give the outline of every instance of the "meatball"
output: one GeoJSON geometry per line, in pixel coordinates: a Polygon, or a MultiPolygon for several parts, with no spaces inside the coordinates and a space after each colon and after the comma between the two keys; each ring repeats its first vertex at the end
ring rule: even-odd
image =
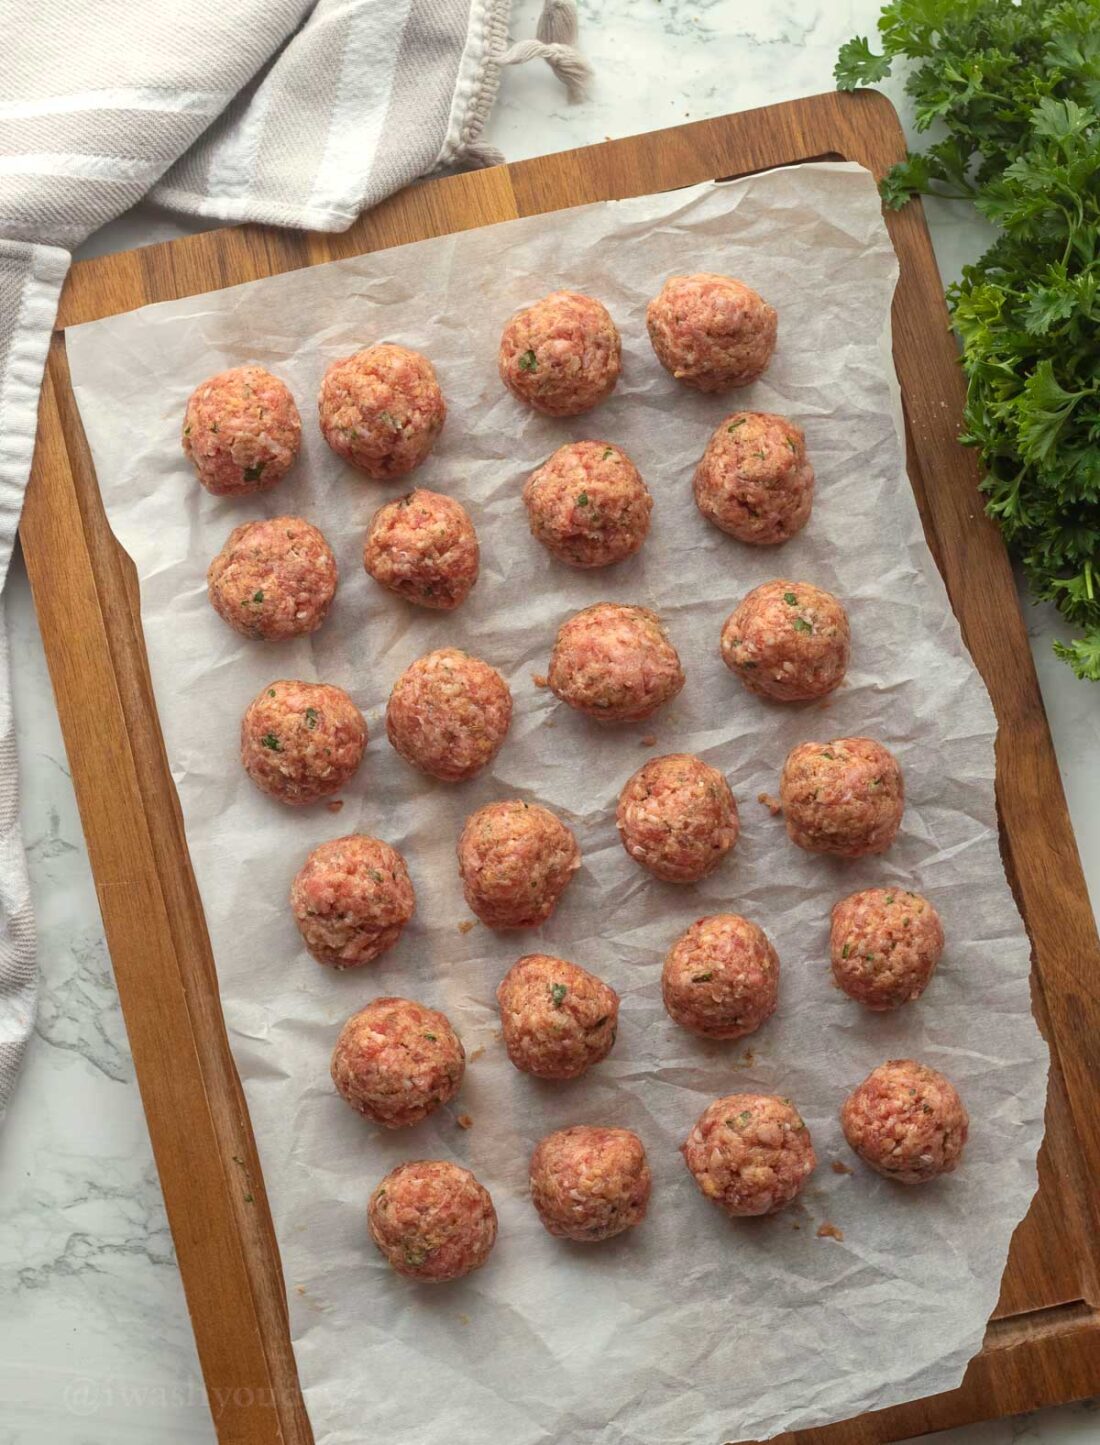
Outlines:
{"type": "Polygon", "coordinates": [[[497,988],[504,1040],[512,1064],[522,1072],[546,1079],[573,1079],[608,1055],[616,1037],[619,997],[614,990],[578,965],[540,953],[519,958],[497,988]]]}
{"type": "Polygon", "coordinates": [[[273,519],[248,522],[235,528],[207,570],[209,601],[224,621],[245,637],[276,641],[312,633],[324,622],[337,588],[337,566],[333,553],[321,532],[300,517],[284,516],[273,519]]]}
{"type": "Polygon", "coordinates": [[[422,354],[396,344],[381,343],[330,364],[323,377],[318,400],[320,428],[331,450],[374,480],[387,480],[405,475],[422,463],[434,446],[446,417],[445,403],[431,363],[422,354]]]}
{"type": "Polygon", "coordinates": [[[295,920],[306,946],[316,960],[338,969],[354,968],[371,962],[396,943],[415,908],[414,892],[403,857],[387,843],[366,835],[348,835],[319,845],[309,855],[291,885],[290,901],[295,920]]]}
{"type": "Polygon", "coordinates": [[[437,610],[453,610],[463,602],[479,577],[479,546],[476,532],[467,510],[453,498],[418,488],[401,499],[388,503],[377,511],[371,521],[364,548],[364,565],[368,574],[383,587],[414,604],[437,610]]]}
{"type": "Polygon", "coordinates": [[[531,927],[542,923],[551,915],[580,862],[580,853],[573,832],[546,808],[516,799],[487,805],[468,817],[458,844],[458,859],[466,903],[480,920],[491,928],[531,927]]]}
{"type": "Polygon", "coordinates": [[[780,797],[789,838],[807,851],[829,853],[851,858],[883,852],[891,845],[898,831],[904,807],[904,785],[899,765],[891,753],[875,740],[857,737],[838,739],[828,743],[806,742],[794,748],[787,757],[780,777],[780,797]]]}
{"type": "Polygon", "coordinates": [[[260,366],[246,365],[217,374],[198,386],[187,402],[182,437],[183,449],[194,465],[200,483],[210,494],[231,496],[260,492],[273,486],[285,476],[298,455],[301,436],[300,417],[292,395],[284,383],[260,366]]]}
{"type": "Polygon", "coordinates": [[[930,981],[944,948],[944,932],[938,913],[928,901],[917,894],[903,890],[872,888],[847,897],[833,907],[830,944],[831,966],[837,985],[850,997],[876,1011],[892,1009],[920,997],[930,981]]]}
{"type": "Polygon", "coordinates": [[[750,692],[781,702],[804,701],[824,696],[841,684],[848,664],[850,632],[846,610],[833,595],[810,584],[779,579],[751,590],[728,618],[722,630],[720,647],[723,661],[750,692]]]}
{"type": "Polygon", "coordinates": [[[507,683],[491,665],[458,649],[446,648],[427,654],[410,665],[395,682],[387,704],[386,725],[389,741],[405,760],[430,775],[450,783],[470,779],[488,765],[497,754],[509,729],[513,703],[507,683]]]}
{"type": "Polygon", "coordinates": [[[460,1041],[444,1014],[407,999],[385,997],[376,999],[348,1019],[341,1030],[331,1059],[331,1075],[337,1091],[359,1114],[388,1129],[414,1125],[454,1097],[462,1082],[466,1058],[460,1041]]]}
{"type": "Polygon", "coordinates": [[[397,1274],[432,1284],[459,1278],[484,1265],[496,1240],[497,1218],[490,1195],[471,1172],[449,1161],[419,1161],[403,1163],[389,1173],[374,1191],[368,1205],[368,1230],[375,1244],[397,1274]]]}
{"type": "Polygon", "coordinates": [[[532,1202],[549,1234],[581,1242],[606,1240],[643,1222],[653,1183],[643,1144],[634,1132],[619,1128],[578,1125],[551,1133],[539,1142],[530,1161],[530,1183],[532,1202]]]}
{"type": "Polygon", "coordinates": [[[798,1195],[817,1162],[808,1129],[789,1101],[776,1096],[745,1093],[718,1098],[702,1113],[681,1151],[700,1191],[731,1216],[755,1216],[771,1214],[786,1206],[798,1195]]]}
{"type": "Polygon", "coordinates": [[[647,329],[658,360],[675,378],[703,392],[711,393],[743,386],[757,380],[768,366],[776,342],[777,314],[753,289],[730,277],[703,273],[694,275],[670,277],[646,309],[647,329]]]}
{"type": "Polygon", "coordinates": [[[798,426],[783,417],[766,413],[739,412],[726,417],[712,436],[694,474],[693,486],[696,503],[704,518],[744,543],[755,545],[776,545],[789,539],[807,523],[813,505],[814,471],[806,456],[804,434],[798,426]]]}
{"type": "Polygon", "coordinates": [[[559,629],[550,660],[548,684],[555,695],[573,708],[606,722],[644,720],[680,692],[685,682],[680,660],[657,615],[647,608],[602,602],[583,609],[565,621],[559,629]]]}
{"type": "Polygon", "coordinates": [[[716,1039],[737,1039],[752,1033],[773,1015],[778,1001],[779,958],[764,932],[755,924],[735,914],[722,914],[698,919],[676,940],[665,960],[661,982],[664,1005],[674,1021],[697,1034],[716,1039]]]}
{"type": "Polygon", "coordinates": [[[606,442],[584,440],[561,446],[527,481],[523,495],[532,534],[556,558],[575,567],[590,568],[614,564],[636,553],[643,545],[649,528],[652,498],[633,462],[622,450],[606,442]]]}
{"type": "Polygon", "coordinates": [[[516,313],[506,324],[500,342],[498,365],[502,381],[517,398],[548,416],[572,416],[588,410],[607,398],[613,391],[621,370],[621,345],[619,333],[606,308],[594,298],[561,290],[516,313]]]}
{"type": "Polygon", "coordinates": [[[874,1069],[846,1100],[839,1116],[847,1143],[864,1162],[883,1176],[904,1184],[920,1184],[957,1168],[968,1134],[969,1116],[953,1084],[940,1073],[912,1060],[891,1060],[874,1069]]]}
{"type": "Polygon", "coordinates": [[[711,873],[738,840],[739,818],[735,801],[723,774],[691,754],[672,754],[650,760],[629,779],[620,793],[615,821],[624,847],[630,856],[660,880],[679,883],[695,882],[711,873]]]}
{"type": "Polygon", "coordinates": [[[336,686],[279,679],[261,691],[245,711],[241,726],[241,756],[244,767],[258,788],[290,806],[306,805],[336,793],[345,785],[358,769],[368,740],[364,718],[346,693],[336,686]]]}

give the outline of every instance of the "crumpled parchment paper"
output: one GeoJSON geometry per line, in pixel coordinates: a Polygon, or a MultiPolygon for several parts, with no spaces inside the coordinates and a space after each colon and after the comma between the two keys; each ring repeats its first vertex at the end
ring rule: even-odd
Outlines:
{"type": "Polygon", "coordinates": [[[904,467],[888,325],[896,268],[870,175],[851,164],[818,164],[475,230],[116,316],[67,333],[73,380],[112,526],[137,565],[153,680],[282,1250],[300,1375],[319,1445],[577,1442],[665,1445],[765,1436],[956,1387],[995,1303],[1009,1239],[1035,1188],[1048,1056],[1030,1012],[1028,945],[1001,868],[994,810],[994,719],[926,547],[904,467]],[[482,579],[455,615],[418,612],[378,589],[361,570],[363,530],[376,507],[408,486],[369,483],[329,454],[315,425],[314,395],[330,360],[378,339],[399,339],[433,358],[450,410],[441,442],[414,482],[461,498],[482,538],[482,579]],[[403,993],[444,1009],[463,1037],[471,1063],[456,1103],[412,1130],[387,1133],[365,1124],[332,1092],[328,1055],[344,1017],[381,993],[403,993]],[[899,756],[908,789],[902,836],[886,856],[849,863],[801,854],[759,802],[795,742],[853,734],[877,736],[899,756]],[[237,761],[238,718],[256,691],[277,676],[324,680],[346,688],[367,715],[372,741],[341,812],[287,809],[256,792],[237,761]],[[314,638],[273,645],[242,641],[209,608],[204,569],[235,523],[291,511],[318,523],[336,549],[343,579],[331,619],[314,638]],[[491,772],[459,788],[420,777],[388,747],[381,718],[391,682],[418,654],[453,643],[499,666],[516,697],[512,731],[491,772]],[[291,878],[315,843],[356,829],[381,835],[408,856],[418,911],[400,944],[375,967],[336,976],[302,950],[286,901],[291,878]],[[746,590],[777,575],[814,581],[837,593],[850,609],[854,652],[846,686],[826,703],[776,708],[749,696],[722,666],[716,645],[722,621],[746,590]],[[561,619],[604,598],[650,605],[665,618],[689,679],[680,698],[643,724],[601,729],[535,686],[561,619]],[[780,550],[743,547],[702,522],[691,500],[690,473],[712,429],[730,409],[784,412],[804,427],[819,483],[810,526],[780,550]],[[641,555],[612,570],[580,573],[555,563],[529,536],[520,496],[523,478],[559,444],[582,435],[625,446],[656,497],[651,535],[641,555]],[[790,1095],[808,1122],[821,1162],[799,1204],[771,1219],[732,1223],[699,1196],[676,1150],[711,1098],[741,1089],[790,1095]],[[401,1159],[456,1158],[490,1188],[501,1219],[498,1245],[487,1267],[457,1285],[420,1288],[389,1273],[366,1236],[364,1207],[371,1187],[401,1159]],[[509,794],[548,803],[577,830],[584,866],[547,927],[522,934],[468,930],[453,851],[465,815],[509,794]],[[177,438],[187,394],[209,373],[253,360],[288,381],[304,414],[304,453],[294,473],[267,497],[214,500],[196,485],[177,438]],[[693,395],[660,370],[645,338],[644,307],[669,272],[733,273],[759,290],[780,312],[778,351],[763,381],[726,399],[693,395]],[[525,410],[501,388],[494,360],[505,317],[556,286],[588,290],[606,302],[624,335],[624,378],[611,401],[581,419],[550,421],[525,410]],[[696,888],[658,884],[619,846],[612,817],[619,787],[648,757],[694,751],[727,773],[741,808],[743,838],[718,872],[696,888]],[[913,1056],[948,1073],[969,1105],[973,1133],[958,1173],[910,1191],[870,1174],[846,1149],[836,1116],[845,1093],[886,1057],[913,1056]],[[525,1195],[528,1156],[541,1134],[577,1121],[630,1126],[645,1140],[656,1181],[648,1220],[628,1236],[597,1246],[565,1245],[544,1233],[525,1195]],[[576,1083],[546,1085],[513,1070],[499,1038],[494,989],[508,965],[531,950],[579,961],[622,994],[620,1039],[608,1060],[576,1083]],[[663,955],[685,925],[713,911],[740,911],[766,928],[783,962],[779,1014],[754,1037],[735,1045],[698,1041],[665,1017],[657,987],[663,955]],[[946,922],[946,957],[924,1000],[891,1015],[870,1016],[831,987],[827,961],[828,910],[841,895],[881,882],[928,893],[946,922]]]}

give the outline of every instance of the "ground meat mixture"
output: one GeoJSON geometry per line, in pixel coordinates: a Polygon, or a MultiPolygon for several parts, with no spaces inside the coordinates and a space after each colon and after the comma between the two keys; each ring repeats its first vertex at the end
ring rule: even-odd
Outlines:
{"type": "Polygon", "coordinates": [[[409,666],[394,684],[387,707],[386,724],[388,739],[403,759],[430,775],[451,783],[472,778],[492,761],[504,742],[512,717],[512,697],[503,676],[487,663],[458,649],[446,648],[427,654],[409,666]]]}
{"type": "Polygon", "coordinates": [[[832,971],[838,986],[850,997],[876,1011],[892,1009],[920,997],[930,981],[944,948],[944,932],[938,913],[926,899],[914,893],[894,888],[874,888],[855,893],[836,904],[832,912],[830,950],[832,971]]]}
{"type": "Polygon", "coordinates": [[[531,306],[516,313],[505,326],[500,342],[498,365],[502,381],[514,395],[537,410],[550,416],[572,416],[588,410],[607,398],[614,389],[621,370],[621,344],[618,331],[604,305],[592,298],[563,290],[551,294],[531,306]]]}
{"type": "Polygon", "coordinates": [[[718,1098],[703,1112],[682,1149],[685,1161],[702,1193],[731,1216],[759,1216],[779,1211],[798,1195],[817,1163],[808,1129],[788,1100],[775,1096],[746,1093],[718,1098]]]}
{"type": "Polygon", "coordinates": [[[844,678],[849,658],[850,630],[845,608],[832,594],[807,583],[778,579],[751,590],[726,621],[721,634],[721,655],[726,665],[751,692],[781,702],[803,701],[822,697],[836,688],[844,678]]]}
{"type": "Polygon", "coordinates": [[[646,1215],[652,1180],[644,1148],[638,1136],[627,1129],[580,1125],[554,1132],[541,1140],[533,1153],[530,1166],[530,1185],[533,1204],[549,1234],[580,1242],[594,1242],[611,1238],[641,1223],[646,1215]]]}
{"type": "Polygon", "coordinates": [[[691,754],[672,754],[651,759],[629,779],[619,796],[616,821],[621,840],[628,854],[656,877],[666,882],[693,883],[711,873],[738,840],[739,818],[735,801],[723,774],[691,754]]]}
{"type": "Polygon", "coordinates": [[[320,962],[338,969],[354,968],[371,962],[396,943],[415,908],[414,892],[403,857],[387,843],[366,835],[348,835],[319,845],[310,854],[291,885],[290,901],[295,920],[309,952],[320,962]]]}
{"type": "Polygon", "coordinates": [[[376,999],[345,1022],[332,1055],[331,1074],[338,1092],[356,1110],[370,1120],[389,1129],[413,1125],[456,1096],[465,1070],[465,1050],[444,1014],[408,999],[388,997],[376,999]]]}
{"type": "Polygon", "coordinates": [[[383,587],[417,605],[436,610],[453,610],[463,602],[479,577],[479,546],[476,532],[467,510],[453,498],[418,488],[401,499],[388,503],[376,512],[370,524],[364,548],[364,565],[368,574],[383,587]]]}
{"type": "Polygon", "coordinates": [[[943,1075],[912,1060],[890,1060],[872,1071],[847,1099],[839,1115],[847,1143],[864,1162],[884,1176],[904,1184],[921,1184],[957,1168],[968,1133],[968,1114],[954,1086],[943,1075]]]}
{"type": "Polygon", "coordinates": [[[573,1079],[607,1056],[616,1038],[619,998],[614,990],[578,965],[540,953],[519,958],[497,988],[504,1041],[512,1064],[522,1072],[546,1079],[573,1079]]]}
{"type": "Polygon", "coordinates": [[[891,845],[898,831],[904,807],[904,785],[899,765],[891,753],[875,740],[859,737],[838,739],[827,743],[808,742],[795,747],[785,761],[780,780],[780,797],[789,838],[807,851],[856,857],[883,852],[891,845]]]}
{"type": "Polygon", "coordinates": [[[721,530],[751,545],[776,545],[789,539],[807,523],[813,505],[814,471],[806,456],[803,430],[782,416],[765,413],[737,412],[725,418],[713,434],[695,472],[693,485],[696,503],[703,516],[721,530]]]}
{"type": "Polygon", "coordinates": [[[584,440],[562,446],[527,480],[523,495],[532,534],[558,559],[575,567],[590,568],[614,564],[636,553],[643,545],[649,528],[652,498],[633,462],[621,449],[607,442],[584,440]]]}
{"type": "Polygon", "coordinates": [[[362,715],[345,692],[335,686],[280,679],[266,686],[248,706],[241,723],[241,756],[244,767],[257,788],[292,806],[307,805],[336,793],[351,779],[361,762],[367,740],[367,728],[362,715]]]}
{"type": "Polygon", "coordinates": [[[182,435],[183,450],[193,463],[201,485],[213,495],[242,495],[267,490],[284,477],[299,454],[301,431],[300,416],[290,391],[283,382],[261,367],[248,365],[219,373],[198,386],[187,402],[182,435]]]}
{"type": "Polygon", "coordinates": [[[557,697],[576,709],[605,722],[644,720],[679,693],[685,681],[679,658],[656,614],[647,608],[602,602],[581,610],[561,624],[549,663],[549,686],[557,697]]]}
{"type": "Polygon", "coordinates": [[[773,353],[777,330],[777,312],[753,290],[734,278],[702,273],[670,277],[647,308],[647,327],[657,359],[675,378],[701,391],[714,392],[744,386],[758,379],[767,367],[773,353]]]}
{"type": "Polygon", "coordinates": [[[700,918],[677,939],[665,960],[662,976],[662,997],[668,1013],[678,1024],[702,1036],[719,1039],[737,1039],[752,1033],[773,1015],[778,999],[779,959],[773,946],[759,926],[733,913],[700,918]]]}
{"type": "Polygon", "coordinates": [[[245,523],[235,528],[207,571],[208,594],[213,607],[230,626],[245,637],[272,642],[315,632],[326,618],[337,588],[337,566],[333,553],[321,532],[300,517],[286,516],[245,523]]]}
{"type": "Polygon", "coordinates": [[[497,1219],[491,1197],[471,1172],[451,1162],[421,1160],[404,1163],[390,1172],[372,1194],[368,1207],[368,1227],[371,1238],[392,1268],[401,1275],[429,1284],[463,1277],[485,1263],[496,1241],[497,1219]]]}
{"type": "Polygon", "coordinates": [[[432,365],[422,354],[396,344],[382,342],[331,364],[323,377],[318,400],[320,428],[332,451],[374,480],[388,480],[405,475],[423,462],[437,441],[446,416],[446,406],[432,365]]]}
{"type": "Polygon", "coordinates": [[[540,805],[510,800],[484,806],[468,818],[458,844],[458,862],[467,904],[482,922],[492,928],[532,927],[546,921],[580,864],[580,853],[573,833],[552,813],[540,805]]]}

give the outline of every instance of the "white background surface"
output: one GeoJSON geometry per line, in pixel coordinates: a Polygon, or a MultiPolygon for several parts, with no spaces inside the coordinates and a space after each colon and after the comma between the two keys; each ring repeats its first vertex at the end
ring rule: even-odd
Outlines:
{"type": "MultiPolygon", "coordinates": [[[[37,1033],[0,1145],[0,1445],[209,1445],[214,1440],[117,1002],[52,698],[23,569],[17,560],[7,591],[24,791],[24,816],[40,936],[42,995],[37,1033]]],[[[830,89],[835,49],[851,34],[871,31],[879,6],[867,0],[623,0],[582,0],[583,45],[598,71],[597,92],[586,106],[568,108],[550,75],[536,66],[508,72],[487,137],[511,160],[830,89]]],[[[1100,896],[1100,688],[1078,682],[1048,651],[1058,624],[1045,609],[1028,609],[1028,621],[1069,803],[1094,900],[1100,896]]],[[[1093,1440],[1100,1431],[1095,1410],[1079,1405],[951,1433],[961,1445],[1000,1445],[1019,1438],[1060,1445],[1093,1440]]],[[[937,252],[945,281],[984,245],[983,228],[965,205],[928,207],[937,252]]],[[[107,251],[179,233],[165,217],[138,215],[110,227],[90,248],[107,251]]],[[[513,34],[532,34],[540,0],[516,0],[513,34]]]]}

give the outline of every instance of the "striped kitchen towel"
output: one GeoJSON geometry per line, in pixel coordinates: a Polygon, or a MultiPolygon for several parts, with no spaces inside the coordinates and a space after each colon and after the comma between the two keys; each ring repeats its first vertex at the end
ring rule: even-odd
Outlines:
{"type": "MultiPolygon", "coordinates": [[[[346,229],[362,211],[417,178],[443,167],[492,163],[502,158],[480,141],[503,66],[538,59],[550,65],[574,100],[582,95],[589,70],[576,49],[576,12],[572,0],[545,0],[536,38],[508,45],[509,0],[141,0],[0,0],[0,386],[0,588],[6,578],[34,446],[38,393],[57,301],[73,247],[144,197],[191,216],[329,230],[346,229]]],[[[17,776],[5,639],[0,640],[0,1118],[7,1106],[34,1016],[35,956],[26,867],[19,836],[17,776]]]]}

